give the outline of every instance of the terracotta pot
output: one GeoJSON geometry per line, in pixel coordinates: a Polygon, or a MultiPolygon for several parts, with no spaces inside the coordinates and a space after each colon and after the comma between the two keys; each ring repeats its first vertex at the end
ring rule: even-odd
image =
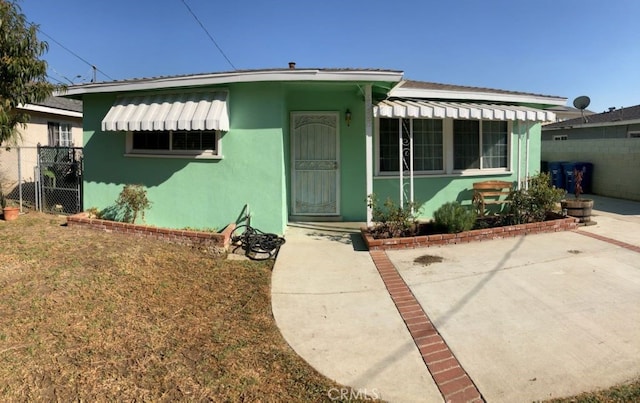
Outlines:
{"type": "Polygon", "coordinates": [[[579,219],[581,223],[587,223],[591,221],[592,208],[594,204],[593,200],[587,199],[575,199],[573,200],[565,200],[561,202],[561,206],[563,210],[566,210],[566,214],[579,219]]]}
{"type": "Polygon", "coordinates": [[[5,221],[11,221],[17,219],[19,214],[19,207],[7,207],[3,208],[3,217],[5,221]]]}

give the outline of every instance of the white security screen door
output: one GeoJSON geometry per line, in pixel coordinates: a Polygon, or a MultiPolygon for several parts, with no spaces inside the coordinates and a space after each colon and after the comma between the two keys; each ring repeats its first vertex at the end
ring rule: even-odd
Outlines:
{"type": "Polygon", "coordinates": [[[330,216],[339,214],[338,191],[339,176],[338,171],[338,155],[339,151],[338,130],[338,112],[320,112],[316,113],[304,112],[293,112],[291,116],[292,186],[292,215],[301,215],[330,216]]]}

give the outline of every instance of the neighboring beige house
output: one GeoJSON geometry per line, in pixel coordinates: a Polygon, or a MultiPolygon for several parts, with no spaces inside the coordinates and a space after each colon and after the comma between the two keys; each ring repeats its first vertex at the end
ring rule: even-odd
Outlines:
{"type": "Polygon", "coordinates": [[[21,108],[31,115],[30,121],[26,128],[20,130],[22,138],[18,145],[23,147],[36,146],[39,144],[43,146],[75,146],[82,147],[83,143],[82,118],[82,102],[65,98],[53,96],[38,104],[28,104],[21,108]]]}
{"type": "Polygon", "coordinates": [[[82,113],[82,101],[53,96],[38,104],[27,104],[20,108],[29,113],[31,117],[30,121],[25,128],[18,127],[20,135],[15,144],[2,144],[0,151],[0,183],[4,192],[12,198],[16,198],[18,184],[22,183],[25,189],[25,197],[28,201],[32,196],[35,179],[35,169],[37,165],[37,146],[83,146],[82,113]]]}

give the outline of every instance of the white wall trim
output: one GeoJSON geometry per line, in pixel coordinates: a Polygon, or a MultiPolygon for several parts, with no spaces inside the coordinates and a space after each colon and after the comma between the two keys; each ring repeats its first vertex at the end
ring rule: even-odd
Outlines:
{"type": "Polygon", "coordinates": [[[78,118],[82,118],[83,116],[82,112],[78,112],[61,109],[39,105],[27,104],[25,105],[19,105],[18,108],[24,110],[43,113],[62,116],[73,117],[78,118]]]}

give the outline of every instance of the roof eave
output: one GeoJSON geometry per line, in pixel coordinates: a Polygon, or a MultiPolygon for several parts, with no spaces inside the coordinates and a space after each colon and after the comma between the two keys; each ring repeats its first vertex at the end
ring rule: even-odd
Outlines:
{"type": "Polygon", "coordinates": [[[511,94],[475,91],[441,90],[408,88],[396,87],[389,93],[389,97],[430,99],[451,100],[490,101],[491,102],[505,102],[522,104],[559,105],[566,105],[567,98],[529,94],[511,94]]]}
{"type": "Polygon", "coordinates": [[[600,127],[619,126],[627,125],[640,124],[640,119],[635,119],[633,120],[625,120],[609,122],[589,123],[581,123],[569,124],[561,126],[553,127],[548,127],[543,126],[543,131],[564,130],[571,129],[594,128],[600,127]]]}
{"type": "Polygon", "coordinates": [[[84,113],[80,112],[67,110],[40,105],[28,104],[22,105],[22,104],[17,107],[21,109],[33,112],[37,112],[55,115],[65,116],[69,117],[82,118],[84,113]]]}
{"type": "Polygon", "coordinates": [[[399,82],[402,78],[403,73],[398,71],[334,70],[306,69],[295,69],[290,70],[264,71],[217,73],[174,77],[165,77],[97,83],[68,87],[67,91],[60,95],[74,98],[84,94],[147,90],[201,86],[249,82],[272,82],[277,81],[281,82],[302,81],[331,81],[335,82],[344,81],[379,82],[399,82]]]}

